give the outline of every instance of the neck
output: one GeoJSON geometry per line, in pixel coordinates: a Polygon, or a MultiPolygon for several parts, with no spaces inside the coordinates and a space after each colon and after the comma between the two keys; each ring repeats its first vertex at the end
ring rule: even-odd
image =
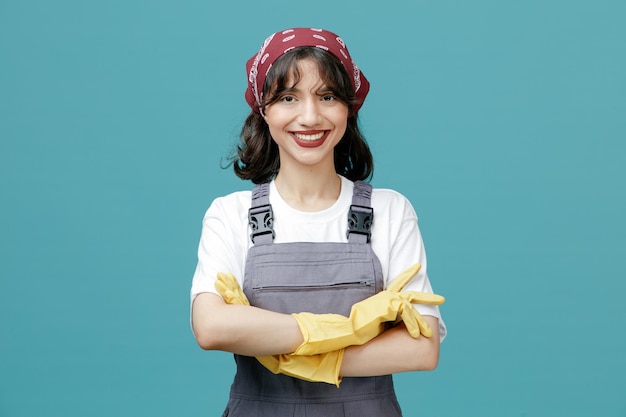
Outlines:
{"type": "Polygon", "coordinates": [[[323,210],[333,205],[339,197],[341,190],[341,179],[334,171],[322,173],[316,172],[285,172],[282,170],[276,175],[275,184],[283,200],[292,207],[298,210],[314,212],[323,210]]]}

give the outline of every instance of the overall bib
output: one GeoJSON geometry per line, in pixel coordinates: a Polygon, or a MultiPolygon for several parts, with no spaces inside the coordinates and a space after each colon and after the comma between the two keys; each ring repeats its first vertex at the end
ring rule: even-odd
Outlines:
{"type": "MultiPolygon", "coordinates": [[[[253,232],[251,236],[254,244],[248,252],[243,289],[251,304],[261,308],[287,314],[302,312],[349,314],[352,305],[382,290],[384,283],[381,265],[369,243],[373,212],[371,208],[371,185],[355,181],[352,204],[348,217],[348,243],[322,243],[304,242],[273,244],[272,213],[269,203],[269,183],[257,185],[252,192],[252,202],[249,217],[253,232]]],[[[235,355],[237,370],[223,417],[396,417],[402,416],[395,394],[391,375],[372,377],[344,378],[339,388],[330,384],[309,382],[283,375],[275,375],[262,366],[254,357],[235,355]]]]}

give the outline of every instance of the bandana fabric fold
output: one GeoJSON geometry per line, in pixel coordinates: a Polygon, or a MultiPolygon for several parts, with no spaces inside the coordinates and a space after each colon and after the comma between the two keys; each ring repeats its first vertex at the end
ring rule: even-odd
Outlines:
{"type": "Polygon", "coordinates": [[[248,84],[245,94],[246,101],[254,111],[258,112],[263,98],[263,88],[266,76],[272,65],[281,55],[296,47],[307,46],[316,47],[327,51],[339,59],[350,76],[352,85],[354,89],[357,102],[354,107],[355,114],[361,106],[369,90],[369,82],[352,59],[342,38],[327,30],[311,28],[293,28],[274,33],[266,39],[258,52],[247,61],[246,67],[248,78],[248,84]]]}

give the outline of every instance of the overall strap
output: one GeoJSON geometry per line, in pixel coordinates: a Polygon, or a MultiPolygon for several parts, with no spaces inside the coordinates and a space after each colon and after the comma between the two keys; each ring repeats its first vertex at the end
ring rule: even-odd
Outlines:
{"type": "Polygon", "coordinates": [[[348,215],[348,227],[347,236],[350,243],[359,243],[366,244],[370,242],[371,234],[371,230],[374,214],[371,205],[371,197],[372,185],[361,181],[355,181],[352,202],[348,215]]]}
{"type": "Polygon", "coordinates": [[[250,237],[252,241],[255,245],[264,245],[272,243],[275,235],[273,228],[273,212],[269,200],[269,183],[258,184],[253,188],[251,198],[251,207],[249,210],[249,224],[252,231],[250,237]]]}
{"type": "MultiPolygon", "coordinates": [[[[371,195],[372,187],[370,184],[360,181],[355,181],[352,202],[348,215],[348,225],[347,236],[350,243],[369,243],[371,236],[371,229],[373,222],[373,209],[371,206],[371,195]]],[[[252,230],[250,237],[252,241],[255,245],[272,244],[275,236],[273,228],[273,212],[269,200],[269,183],[257,184],[252,191],[251,200],[251,207],[249,210],[249,224],[252,230]]]]}

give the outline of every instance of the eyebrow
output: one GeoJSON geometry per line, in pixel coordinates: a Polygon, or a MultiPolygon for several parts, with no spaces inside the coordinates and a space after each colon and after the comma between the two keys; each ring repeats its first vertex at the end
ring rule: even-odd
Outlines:
{"type": "Polygon", "coordinates": [[[280,93],[289,93],[298,92],[302,91],[294,86],[291,87],[283,89],[284,90],[280,93]]]}
{"type": "MultiPolygon", "coordinates": [[[[315,89],[315,94],[319,95],[321,94],[334,93],[333,89],[327,86],[328,85],[323,85],[316,90],[315,89]]],[[[281,93],[281,94],[290,93],[297,93],[303,91],[295,86],[291,86],[293,87],[285,88],[281,93]]]]}
{"type": "Polygon", "coordinates": [[[319,94],[334,93],[333,89],[325,85],[316,90],[316,94],[319,94]]]}

